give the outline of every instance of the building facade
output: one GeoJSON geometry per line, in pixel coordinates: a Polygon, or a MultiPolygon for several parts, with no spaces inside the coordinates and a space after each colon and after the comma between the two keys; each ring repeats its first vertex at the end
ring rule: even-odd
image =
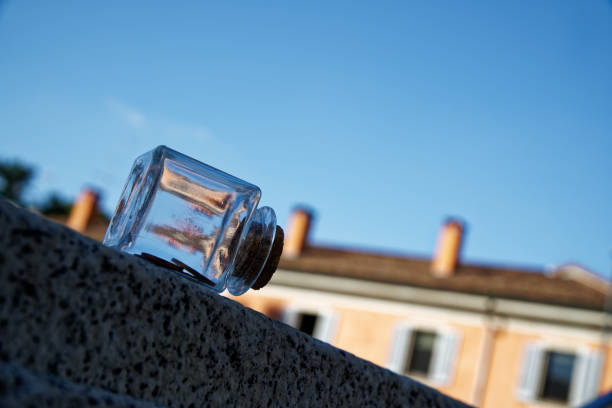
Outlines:
{"type": "Polygon", "coordinates": [[[311,222],[302,214],[293,218],[286,245],[296,245],[288,251],[271,283],[260,291],[252,291],[234,300],[295,327],[317,338],[372,362],[425,383],[468,403],[485,407],[546,407],[579,406],[612,388],[612,366],[608,333],[609,317],[604,311],[609,285],[577,265],[565,265],[547,273],[535,270],[464,264],[458,261],[462,231],[461,223],[451,219],[442,228],[436,253],[432,259],[377,254],[307,245],[308,225],[294,226],[295,222],[311,222]],[[298,230],[300,237],[291,236],[298,230]]]}

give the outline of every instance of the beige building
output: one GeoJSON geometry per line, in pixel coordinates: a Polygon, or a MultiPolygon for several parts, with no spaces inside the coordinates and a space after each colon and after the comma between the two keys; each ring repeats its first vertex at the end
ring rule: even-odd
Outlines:
{"type": "Polygon", "coordinates": [[[311,335],[377,364],[430,385],[465,402],[484,407],[546,407],[577,406],[612,388],[612,363],[609,340],[605,332],[610,319],[604,312],[608,284],[577,265],[565,265],[548,272],[515,268],[465,264],[458,261],[462,232],[462,223],[451,220],[443,225],[435,255],[432,259],[384,255],[365,252],[306,245],[310,217],[306,210],[296,210],[289,228],[284,257],[271,283],[261,291],[251,291],[236,300],[271,317],[281,320],[311,335]]]}

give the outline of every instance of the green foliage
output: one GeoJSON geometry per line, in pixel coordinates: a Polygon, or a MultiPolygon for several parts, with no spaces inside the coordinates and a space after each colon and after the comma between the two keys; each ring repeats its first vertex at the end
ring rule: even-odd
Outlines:
{"type": "MultiPolygon", "coordinates": [[[[31,166],[15,161],[0,161],[0,195],[17,203],[22,206],[26,206],[23,196],[24,191],[27,186],[33,179],[35,172],[31,166]]],[[[37,206],[42,213],[46,215],[68,215],[71,209],[72,203],[64,199],[57,193],[51,193],[41,205],[37,206]]]]}
{"type": "Polygon", "coordinates": [[[51,194],[44,203],[40,206],[39,210],[46,215],[69,215],[72,205],[72,203],[66,200],[56,193],[51,193],[51,194]]]}
{"type": "Polygon", "coordinates": [[[30,167],[17,162],[7,163],[9,162],[0,162],[0,195],[5,197],[18,203],[23,204],[22,199],[23,191],[34,175],[34,170],[30,167]]]}

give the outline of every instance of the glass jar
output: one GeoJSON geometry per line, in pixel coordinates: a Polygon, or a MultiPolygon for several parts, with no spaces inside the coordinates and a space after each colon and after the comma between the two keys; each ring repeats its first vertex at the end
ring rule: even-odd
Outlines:
{"type": "Polygon", "coordinates": [[[263,286],[260,279],[269,280],[276,267],[282,246],[282,231],[276,224],[275,211],[269,207],[256,208],[262,194],[258,187],[198,161],[165,146],[159,146],[153,150],[138,157],[134,163],[115,212],[107,230],[103,243],[108,246],[129,253],[138,255],[160,265],[176,270],[218,292],[228,289],[233,295],[240,295],[253,286],[263,286]],[[261,276],[263,271],[270,276],[261,276]]]}

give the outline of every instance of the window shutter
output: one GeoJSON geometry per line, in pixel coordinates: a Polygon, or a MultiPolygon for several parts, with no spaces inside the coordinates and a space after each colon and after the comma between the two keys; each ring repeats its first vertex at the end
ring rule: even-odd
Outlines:
{"type": "Polygon", "coordinates": [[[285,324],[289,325],[295,328],[297,323],[298,311],[294,308],[291,307],[287,308],[283,311],[282,320],[285,324]]]}
{"type": "Polygon", "coordinates": [[[578,354],[573,372],[569,398],[570,406],[574,407],[583,405],[596,397],[598,393],[602,368],[602,355],[598,352],[591,351],[578,354]]]}
{"type": "Polygon", "coordinates": [[[524,349],[521,375],[519,379],[519,385],[517,391],[517,396],[519,400],[528,402],[536,399],[539,390],[544,360],[544,350],[537,344],[532,343],[526,345],[524,349]]]}
{"type": "Polygon", "coordinates": [[[336,325],[336,321],[335,316],[331,313],[318,313],[316,325],[313,333],[313,337],[325,342],[331,342],[335,339],[333,339],[334,330],[336,325]]]}
{"type": "Polygon", "coordinates": [[[404,325],[398,325],[394,331],[394,335],[391,350],[387,364],[387,368],[399,374],[404,374],[407,354],[409,350],[412,334],[412,328],[404,325]]]}
{"type": "Polygon", "coordinates": [[[438,332],[431,362],[430,379],[437,385],[447,385],[452,381],[457,354],[457,350],[459,342],[459,335],[453,331],[438,332]]]}

